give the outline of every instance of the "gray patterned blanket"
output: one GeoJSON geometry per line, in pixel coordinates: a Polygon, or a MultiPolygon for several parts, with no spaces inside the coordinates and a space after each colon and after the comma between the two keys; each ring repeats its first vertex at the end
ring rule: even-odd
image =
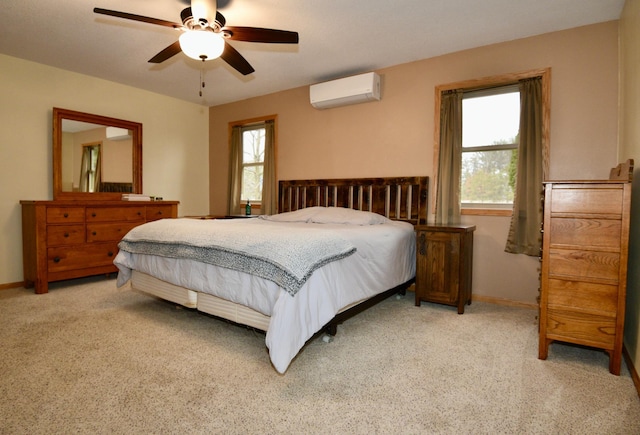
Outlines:
{"type": "Polygon", "coordinates": [[[356,247],[330,230],[315,224],[309,224],[309,229],[259,219],[225,220],[200,220],[183,218],[185,219],[165,219],[148,223],[134,228],[118,243],[121,250],[135,254],[143,254],[194,260],[255,275],[274,282],[294,296],[315,270],[326,264],[346,257],[356,252],[356,247]]]}

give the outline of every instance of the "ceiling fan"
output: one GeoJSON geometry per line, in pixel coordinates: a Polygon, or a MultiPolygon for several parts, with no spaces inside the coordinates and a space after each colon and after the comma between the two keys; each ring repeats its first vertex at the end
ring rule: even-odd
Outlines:
{"type": "Polygon", "coordinates": [[[227,26],[225,18],[217,9],[216,0],[191,0],[190,6],[181,11],[182,24],[134,14],[98,8],[94,8],[94,13],[169,27],[183,32],[178,40],[161,51],[149,60],[150,63],[161,63],[182,51],[188,56],[195,59],[205,61],[220,57],[241,74],[248,75],[255,71],[245,58],[225,40],[230,40],[265,43],[297,44],[299,40],[298,33],[290,31],[251,27],[227,26]]]}

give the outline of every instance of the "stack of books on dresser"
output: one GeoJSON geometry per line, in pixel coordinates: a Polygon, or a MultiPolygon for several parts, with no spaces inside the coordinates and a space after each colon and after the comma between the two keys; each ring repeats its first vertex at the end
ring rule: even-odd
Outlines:
{"type": "Polygon", "coordinates": [[[122,200],[125,201],[151,201],[151,197],[149,195],[139,194],[129,193],[125,193],[127,194],[122,194],[122,200]]]}

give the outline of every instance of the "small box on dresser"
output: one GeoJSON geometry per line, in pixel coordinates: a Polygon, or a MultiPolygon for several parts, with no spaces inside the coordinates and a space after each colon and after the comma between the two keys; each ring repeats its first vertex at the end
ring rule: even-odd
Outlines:
{"type": "Polygon", "coordinates": [[[95,200],[83,201],[72,200],[64,201],[22,201],[23,266],[25,287],[35,287],[35,292],[39,294],[48,292],[48,282],[116,272],[113,260],[118,251],[117,244],[129,230],[146,222],[159,219],[177,217],[178,201],[137,202],[133,201],[99,201],[95,200]]]}
{"type": "Polygon", "coordinates": [[[472,285],[473,233],[475,229],[475,225],[452,224],[448,225],[419,225],[415,227],[416,235],[416,262],[415,305],[420,307],[421,301],[432,302],[456,306],[459,314],[463,314],[465,305],[471,303],[472,285]]]}

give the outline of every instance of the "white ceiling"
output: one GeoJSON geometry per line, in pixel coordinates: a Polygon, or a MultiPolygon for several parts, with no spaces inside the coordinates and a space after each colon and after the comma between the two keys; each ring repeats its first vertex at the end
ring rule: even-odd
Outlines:
{"type": "Polygon", "coordinates": [[[218,0],[218,8],[230,26],[263,27],[297,31],[300,38],[299,45],[289,45],[230,42],[256,70],[252,75],[242,76],[220,59],[204,63],[190,59],[181,53],[158,65],[147,63],[150,58],[176,40],[179,34],[170,28],[93,14],[94,7],[116,10],[180,23],[180,11],[189,4],[187,0],[3,0],[0,17],[0,53],[124,84],[208,106],[217,105],[292,88],[475,47],[619,18],[625,0],[218,0]],[[206,84],[202,97],[198,96],[201,70],[206,84]]]}

